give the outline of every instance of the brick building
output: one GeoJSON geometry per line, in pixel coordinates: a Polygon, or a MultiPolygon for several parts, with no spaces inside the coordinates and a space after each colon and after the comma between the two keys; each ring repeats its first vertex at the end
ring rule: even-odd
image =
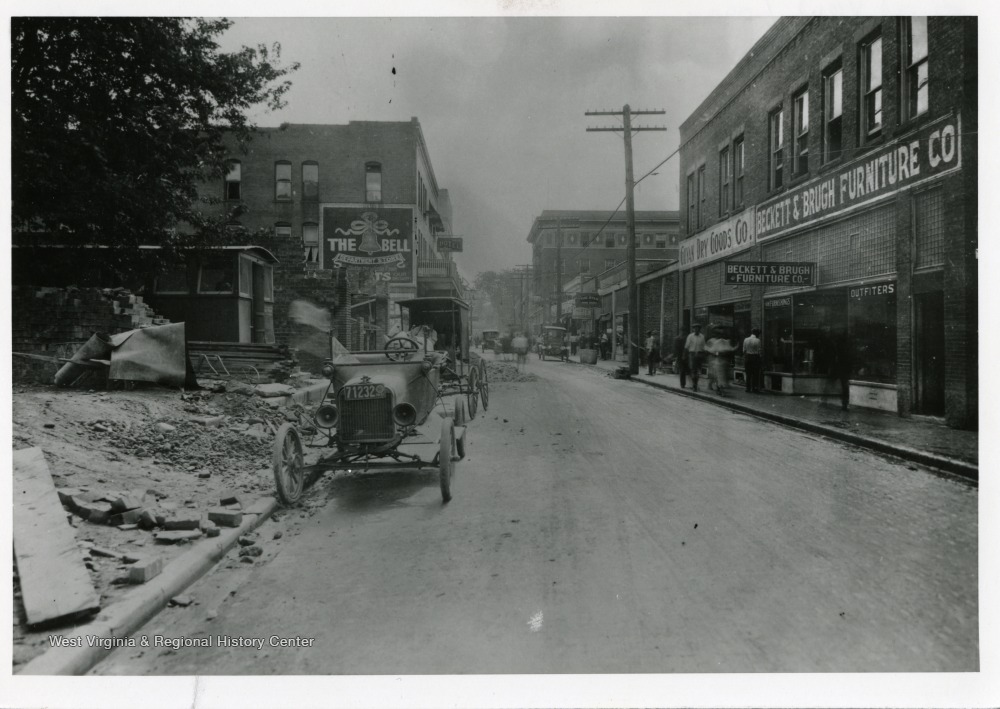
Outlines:
{"type": "MultiPolygon", "coordinates": [[[[596,292],[598,275],[625,262],[627,253],[625,212],[582,210],[545,210],[535,219],[527,239],[532,246],[533,292],[550,305],[544,310],[546,322],[553,322],[556,294],[579,275],[580,290],[596,292]]],[[[681,237],[679,215],[677,211],[635,211],[636,259],[652,261],[669,261],[678,259],[678,244],[681,237]]],[[[620,307],[616,315],[623,315],[620,307]]]]}
{"type": "Polygon", "coordinates": [[[680,322],[718,326],[738,342],[753,325],[763,329],[765,386],[778,392],[833,393],[834,352],[844,341],[850,352],[851,404],[943,417],[955,428],[977,424],[977,21],[975,17],[796,17],[779,19],[681,126],[681,167],[680,322]]]}
{"type": "Polygon", "coordinates": [[[274,270],[273,299],[275,337],[280,344],[303,334],[288,318],[288,303],[301,297],[334,312],[337,337],[353,349],[376,346],[381,335],[399,319],[395,301],[419,295],[444,294],[461,295],[462,284],[450,254],[439,251],[437,238],[451,233],[451,207],[448,191],[438,185],[420,125],[415,117],[408,122],[352,121],[345,125],[289,125],[260,129],[245,154],[233,149],[225,178],[202,187],[203,196],[220,198],[219,213],[241,203],[247,207],[232,228],[246,231],[254,244],[268,249],[279,261],[274,270]]]}

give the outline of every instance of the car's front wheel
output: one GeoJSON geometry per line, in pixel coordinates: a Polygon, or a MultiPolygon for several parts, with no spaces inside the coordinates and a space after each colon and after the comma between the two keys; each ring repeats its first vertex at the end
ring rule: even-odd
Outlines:
{"type": "Polygon", "coordinates": [[[293,505],[301,498],[304,488],[305,476],[304,471],[303,450],[300,437],[295,427],[290,423],[285,423],[278,430],[273,450],[272,459],[273,470],[277,493],[280,502],[287,507],[293,505]]]}

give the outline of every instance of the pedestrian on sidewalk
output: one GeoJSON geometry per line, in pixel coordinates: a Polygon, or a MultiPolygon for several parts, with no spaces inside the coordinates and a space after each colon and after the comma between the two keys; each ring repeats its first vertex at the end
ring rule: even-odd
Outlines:
{"type": "Polygon", "coordinates": [[[651,329],[645,343],[647,353],[648,375],[654,375],[660,360],[659,347],[657,339],[651,329]]]}
{"type": "Polygon", "coordinates": [[[676,369],[680,379],[680,388],[686,388],[686,376],[688,368],[685,347],[685,343],[688,333],[685,329],[674,338],[673,345],[673,352],[676,369]]]}
{"type": "Polygon", "coordinates": [[[706,345],[706,350],[710,355],[711,359],[709,368],[710,390],[714,381],[715,391],[721,396],[725,397],[728,385],[729,358],[735,348],[731,344],[728,339],[715,329],[706,345]]]}
{"type": "Polygon", "coordinates": [[[762,351],[759,337],[762,331],[758,328],[753,328],[750,335],[744,339],[743,344],[744,361],[746,382],[746,391],[750,393],[759,393],[761,382],[761,366],[762,368],[761,355],[762,351]]]}
{"type": "Polygon", "coordinates": [[[693,390],[697,391],[701,365],[703,361],[706,344],[705,338],[701,333],[701,328],[700,324],[694,324],[691,332],[686,339],[685,343],[684,350],[688,358],[688,363],[692,380],[693,390]]]}
{"type": "Polygon", "coordinates": [[[609,359],[609,347],[610,343],[607,332],[603,332],[601,336],[600,343],[601,359],[605,360],[609,359]]]}
{"type": "Polygon", "coordinates": [[[579,339],[578,334],[574,333],[569,336],[570,350],[570,354],[574,356],[577,354],[577,351],[579,339]]]}

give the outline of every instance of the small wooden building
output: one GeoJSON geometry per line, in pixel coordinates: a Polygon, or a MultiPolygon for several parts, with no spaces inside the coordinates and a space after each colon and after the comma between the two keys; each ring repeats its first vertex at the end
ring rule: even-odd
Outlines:
{"type": "Polygon", "coordinates": [[[184,262],[157,277],[146,300],[158,314],[175,322],[186,322],[186,339],[201,341],[270,344],[275,342],[274,319],[273,267],[279,260],[264,247],[245,245],[216,247],[194,250],[184,262]]]}

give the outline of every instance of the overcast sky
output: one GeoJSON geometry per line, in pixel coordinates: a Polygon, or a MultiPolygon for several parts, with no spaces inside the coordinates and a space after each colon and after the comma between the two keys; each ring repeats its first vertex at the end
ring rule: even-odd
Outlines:
{"type": "MultiPolygon", "coordinates": [[[[300,62],[284,111],[256,115],[261,126],[289,123],[345,123],[351,120],[404,121],[415,115],[421,123],[439,186],[451,191],[454,233],[464,237],[465,252],[458,257],[463,272],[470,280],[481,270],[506,268],[532,260],[526,238],[533,220],[543,209],[614,209],[624,197],[624,154],[621,133],[587,133],[586,127],[620,125],[618,117],[585,117],[586,110],[664,108],[666,115],[636,118],[632,124],[666,126],[668,131],[638,133],[634,139],[634,169],[637,180],[675,150],[678,144],[678,127],[774,22],[775,17],[660,17],[294,18],[238,18],[224,40],[224,48],[279,42],[284,63],[300,62]]],[[[678,162],[675,156],[637,187],[636,209],[678,209],[678,162]]]]}

